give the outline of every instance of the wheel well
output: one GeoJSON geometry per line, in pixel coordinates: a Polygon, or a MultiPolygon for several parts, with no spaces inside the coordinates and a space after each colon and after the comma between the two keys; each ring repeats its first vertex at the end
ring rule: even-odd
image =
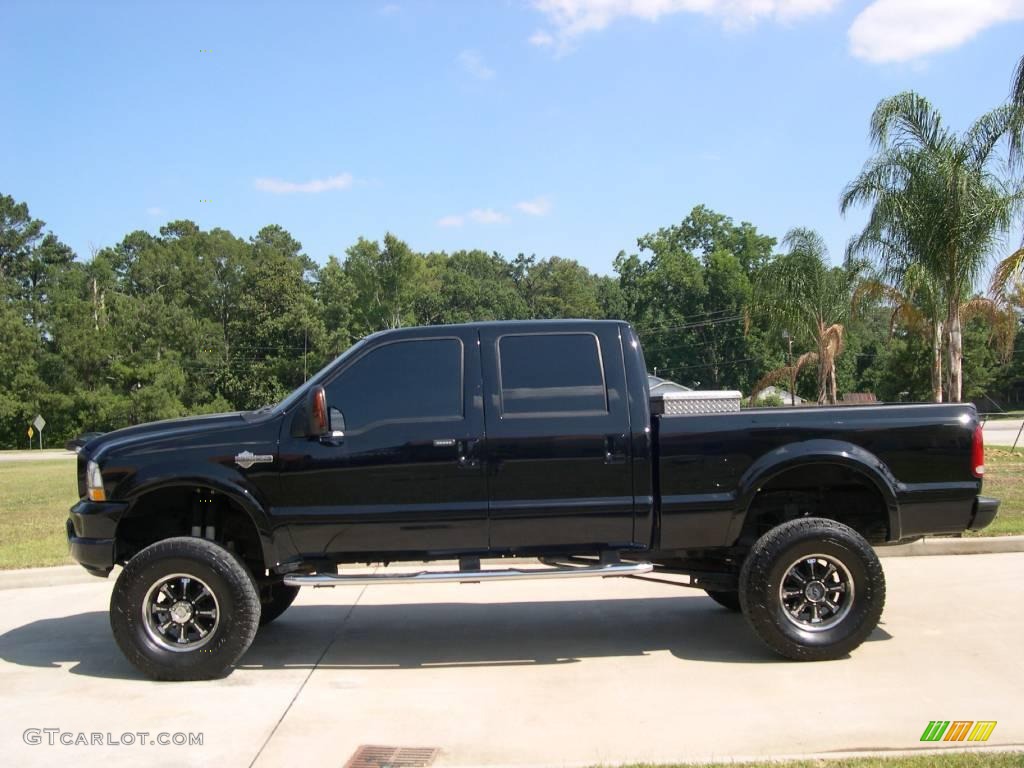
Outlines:
{"type": "Polygon", "coordinates": [[[772,528],[786,521],[803,517],[820,517],[835,520],[851,527],[872,544],[884,543],[889,537],[888,507],[882,494],[870,478],[857,470],[837,464],[817,463],[791,468],[774,477],[759,489],[748,510],[739,543],[748,545],[772,528]]]}
{"type": "Polygon", "coordinates": [[[259,533],[249,514],[231,498],[215,490],[200,486],[174,486],[152,490],[136,499],[118,525],[117,532],[117,559],[122,564],[144,548],[160,540],[178,536],[195,536],[215,541],[239,556],[256,576],[263,575],[266,568],[259,533]]]}

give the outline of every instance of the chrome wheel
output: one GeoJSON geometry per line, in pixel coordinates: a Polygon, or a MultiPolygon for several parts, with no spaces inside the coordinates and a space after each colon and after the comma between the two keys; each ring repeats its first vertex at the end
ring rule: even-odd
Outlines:
{"type": "Polygon", "coordinates": [[[835,557],[820,554],[802,556],[788,567],[780,583],[779,592],[780,602],[787,619],[802,630],[817,632],[828,630],[841,622],[849,612],[854,602],[854,581],[847,567],[835,557]]]}
{"type": "Polygon", "coordinates": [[[220,616],[219,605],[215,595],[206,583],[192,575],[179,573],[163,577],[150,587],[142,603],[143,624],[150,639],[164,649],[177,652],[195,650],[206,644],[213,636],[219,624],[220,616]]]}

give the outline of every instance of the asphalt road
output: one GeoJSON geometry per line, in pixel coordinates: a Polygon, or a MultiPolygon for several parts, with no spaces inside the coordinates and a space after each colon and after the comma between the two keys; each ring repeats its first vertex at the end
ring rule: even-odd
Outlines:
{"type": "Polygon", "coordinates": [[[1018,447],[1024,447],[1024,433],[1022,427],[1024,420],[1020,419],[991,419],[986,422],[983,432],[986,445],[993,445],[1009,447],[1013,445],[1016,439],[1018,447]]]}
{"type": "Polygon", "coordinates": [[[304,589],[295,606],[260,634],[239,668],[221,681],[155,684],[140,677],[119,654],[110,635],[106,611],[111,581],[0,590],[0,744],[6,765],[146,766],[278,766],[297,763],[341,767],[361,744],[440,748],[438,766],[579,765],[915,749],[928,720],[997,720],[989,746],[1024,746],[1024,659],[1020,652],[1024,627],[1024,554],[886,559],[888,600],[880,629],[848,659],[814,664],[781,661],[763,648],[741,618],[691,590],[631,579],[551,581],[469,585],[445,584],[304,589]],[[104,734],[203,732],[203,746],[63,746],[23,743],[28,728],[104,734]]]}

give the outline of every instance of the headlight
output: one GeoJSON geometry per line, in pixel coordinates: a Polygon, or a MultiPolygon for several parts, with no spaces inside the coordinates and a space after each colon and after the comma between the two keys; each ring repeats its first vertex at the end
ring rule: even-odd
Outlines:
{"type": "Polygon", "coordinates": [[[102,475],[98,464],[94,461],[89,461],[87,465],[86,476],[87,495],[90,500],[99,502],[106,501],[102,475]]]}

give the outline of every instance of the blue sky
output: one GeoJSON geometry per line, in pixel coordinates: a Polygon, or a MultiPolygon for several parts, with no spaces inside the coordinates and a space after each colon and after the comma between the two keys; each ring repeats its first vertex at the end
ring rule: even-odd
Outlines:
{"type": "Polygon", "coordinates": [[[958,127],[1005,100],[1014,66],[1024,52],[1024,1],[1014,0],[562,0],[222,3],[5,2],[0,25],[0,65],[6,76],[0,130],[0,191],[24,202],[83,257],[137,229],[155,230],[168,220],[186,218],[247,237],[269,222],[287,227],[318,262],[344,251],[360,234],[374,240],[391,230],[420,250],[471,248],[571,257],[605,274],[619,249],[635,250],[636,236],[679,221],[700,203],[780,237],[792,226],[812,226],[824,234],[836,260],[862,217],[840,218],[837,202],[841,189],[868,157],[867,120],[877,100],[907,88],[922,92],[958,127]]]}

